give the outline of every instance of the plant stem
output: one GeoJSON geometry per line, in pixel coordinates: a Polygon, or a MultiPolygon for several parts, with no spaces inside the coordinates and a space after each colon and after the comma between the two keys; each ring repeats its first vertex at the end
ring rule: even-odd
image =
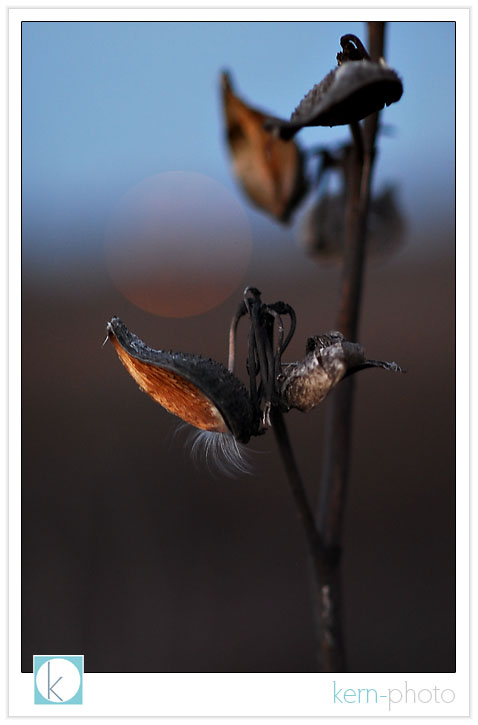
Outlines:
{"type": "Polygon", "coordinates": [[[340,578],[337,566],[337,552],[325,547],[316,526],[303,483],[295,459],[282,412],[276,405],[271,407],[271,421],[296,508],[305,531],[313,574],[317,621],[319,636],[319,655],[318,672],[338,672],[345,671],[345,663],[343,641],[341,626],[341,603],[340,578]]]}
{"type": "MultiPolygon", "coordinates": [[[[319,672],[346,672],[345,654],[342,630],[342,599],[340,561],[340,545],[350,453],[354,390],[354,377],[343,381],[332,395],[328,406],[325,436],[325,451],[317,516],[313,516],[294,456],[282,413],[275,404],[271,409],[271,421],[298,513],[306,533],[316,587],[316,611],[318,615],[320,658],[319,672]]],[[[365,255],[366,230],[374,156],[375,138],[378,126],[378,113],[364,121],[365,135],[359,122],[351,125],[353,148],[347,172],[347,197],[343,272],[337,327],[351,342],[357,339],[365,255]]],[[[384,23],[370,22],[369,27],[369,45],[371,59],[383,56],[384,23]]]]}
{"type": "Polygon", "coordinates": [[[271,422],[289,484],[296,506],[297,511],[305,532],[310,552],[314,556],[317,551],[322,551],[324,547],[320,536],[316,528],[314,519],[307,496],[295,459],[282,413],[277,406],[272,406],[271,411],[271,422]]]}
{"type": "MultiPolygon", "coordinates": [[[[348,171],[348,187],[342,284],[337,327],[351,342],[357,339],[361,302],[368,212],[372,174],[375,155],[375,139],[378,126],[378,113],[365,120],[363,136],[357,129],[358,124],[351,127],[354,144],[354,148],[348,171]]],[[[331,395],[327,408],[324,454],[316,524],[327,547],[340,547],[350,458],[354,389],[354,380],[352,376],[341,383],[331,395]]],[[[368,25],[369,35],[369,49],[372,60],[376,60],[383,55],[385,23],[371,21],[368,25]]]]}

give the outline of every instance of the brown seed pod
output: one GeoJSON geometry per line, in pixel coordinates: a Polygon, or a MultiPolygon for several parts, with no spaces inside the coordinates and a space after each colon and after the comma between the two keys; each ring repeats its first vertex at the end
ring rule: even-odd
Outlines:
{"type": "Polygon", "coordinates": [[[143,391],[167,410],[198,429],[215,433],[232,434],[236,440],[246,444],[251,435],[256,435],[259,423],[248,394],[241,382],[220,363],[191,354],[151,349],[135,336],[117,316],[107,323],[107,334],[124,366],[143,391]]]}
{"type": "Polygon", "coordinates": [[[341,333],[336,331],[332,331],[325,334],[308,338],[306,348],[306,357],[301,361],[284,365],[278,379],[281,405],[285,411],[295,408],[303,412],[308,412],[322,402],[333,387],[339,383],[344,377],[369,367],[378,367],[395,372],[404,372],[396,363],[371,360],[365,358],[364,349],[360,344],[347,341],[341,333]]]}
{"type": "MultiPolygon", "coordinates": [[[[345,229],[345,220],[346,198],[345,192],[335,193],[325,192],[309,209],[303,218],[300,231],[300,241],[305,251],[311,256],[322,262],[338,262],[342,261],[345,229]]],[[[390,255],[398,249],[403,242],[405,222],[397,201],[395,190],[388,185],[370,201],[369,218],[367,226],[367,256],[378,257],[390,255]]]]}
{"type": "Polygon", "coordinates": [[[288,144],[264,129],[264,123],[267,115],[247,104],[234,93],[229,74],[224,72],[221,77],[222,98],[227,142],[231,156],[234,171],[243,189],[252,203],[282,222],[287,222],[307,191],[308,185],[305,177],[303,155],[296,143],[288,144]]]}
{"type": "Polygon", "coordinates": [[[357,122],[388,105],[399,100],[403,92],[402,82],[394,70],[388,67],[383,58],[376,62],[371,60],[358,38],[352,35],[347,35],[340,38],[344,52],[337,55],[339,65],[309,91],[293,112],[289,121],[282,121],[275,119],[268,119],[265,124],[267,129],[272,130],[285,140],[290,139],[302,128],[308,126],[333,126],[349,124],[357,122]]]}

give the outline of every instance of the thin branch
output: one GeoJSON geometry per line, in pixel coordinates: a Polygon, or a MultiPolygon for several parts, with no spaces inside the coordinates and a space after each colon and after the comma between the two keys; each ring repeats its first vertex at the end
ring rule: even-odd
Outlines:
{"type": "Polygon", "coordinates": [[[298,514],[306,534],[312,568],[316,605],[314,609],[317,616],[319,655],[319,672],[345,672],[345,660],[341,620],[341,581],[337,565],[338,551],[326,548],[316,527],[305,489],[295,459],[282,413],[276,405],[271,407],[271,422],[298,514]]]}
{"type": "Polygon", "coordinates": [[[273,406],[271,410],[271,422],[289,484],[296,506],[299,517],[305,531],[310,552],[314,558],[318,551],[323,550],[323,544],[316,528],[314,519],[307,496],[295,459],[282,413],[277,406],[273,406]]]}
{"type": "MultiPolygon", "coordinates": [[[[342,599],[340,562],[340,545],[350,453],[354,390],[354,378],[343,381],[334,393],[329,404],[325,438],[325,452],[317,517],[312,514],[307,496],[294,456],[282,413],[275,404],[271,409],[271,422],[298,513],[305,531],[314,572],[317,599],[315,610],[318,616],[320,651],[320,672],[339,672],[346,671],[342,626],[342,599]]],[[[365,254],[366,230],[374,156],[375,138],[378,126],[378,113],[365,122],[363,131],[359,122],[351,125],[353,147],[347,171],[347,201],[345,227],[345,245],[341,295],[337,326],[349,340],[357,340],[365,254]]],[[[384,23],[369,23],[369,46],[373,60],[383,54],[384,23]]]]}

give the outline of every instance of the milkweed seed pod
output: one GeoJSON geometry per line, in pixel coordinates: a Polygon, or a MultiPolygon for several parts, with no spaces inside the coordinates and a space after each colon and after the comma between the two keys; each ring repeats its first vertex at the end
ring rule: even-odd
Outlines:
{"type": "Polygon", "coordinates": [[[263,128],[266,114],[249,106],[234,93],[230,77],[226,72],[221,75],[222,96],[227,142],[232,161],[234,172],[246,194],[252,203],[282,222],[287,222],[291,215],[306,193],[308,186],[305,176],[303,154],[295,143],[289,144],[274,136],[263,128]]]}
{"type": "MultiPolygon", "coordinates": [[[[300,241],[305,251],[311,256],[322,262],[338,262],[342,259],[345,228],[345,220],[346,200],[345,193],[334,194],[325,192],[309,210],[304,216],[300,230],[300,241]]],[[[399,248],[403,241],[405,222],[397,202],[395,191],[392,187],[386,187],[375,197],[370,201],[369,217],[367,228],[367,254],[372,257],[385,256],[391,254],[399,248]]]]}
{"type": "Polygon", "coordinates": [[[332,388],[336,386],[344,377],[370,367],[378,367],[395,372],[404,372],[396,363],[371,360],[365,358],[364,349],[360,344],[347,341],[341,333],[336,331],[332,331],[325,334],[308,338],[306,348],[306,355],[304,360],[284,365],[278,379],[279,393],[282,408],[286,411],[295,408],[306,413],[323,401],[332,388]]]}
{"type": "Polygon", "coordinates": [[[344,233],[345,199],[343,193],[333,194],[326,192],[309,208],[301,222],[299,233],[301,246],[307,254],[322,261],[339,261],[342,257],[344,233]]]}
{"type": "Polygon", "coordinates": [[[266,122],[266,128],[274,131],[284,140],[290,139],[302,128],[308,126],[337,126],[357,122],[388,105],[399,100],[403,92],[402,82],[396,72],[387,65],[383,59],[372,61],[359,39],[353,35],[344,35],[340,40],[343,52],[336,55],[339,65],[309,91],[293,112],[289,122],[270,118],[266,122]]]}
{"type": "Polygon", "coordinates": [[[199,439],[205,444],[206,452],[214,448],[214,454],[222,454],[228,464],[243,470],[242,453],[236,442],[247,443],[251,436],[258,434],[259,420],[248,393],[241,382],[220,363],[191,354],[152,349],[135,336],[117,316],[107,323],[107,337],[112,343],[122,363],[141,389],[168,411],[199,430],[213,434],[214,444],[209,436],[199,439]]]}

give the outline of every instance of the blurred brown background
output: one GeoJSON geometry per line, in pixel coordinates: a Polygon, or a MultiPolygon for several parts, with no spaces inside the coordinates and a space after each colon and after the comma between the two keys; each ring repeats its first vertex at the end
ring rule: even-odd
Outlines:
{"type": "MultiPolygon", "coordinates": [[[[116,313],[150,346],[203,353],[225,363],[228,325],[242,289],[216,309],[199,317],[176,320],[156,318],[135,308],[114,289],[100,257],[95,265],[75,265],[68,273],[42,277],[26,267],[23,288],[23,666],[29,672],[34,652],[85,653],[86,671],[308,671],[314,668],[313,612],[305,543],[271,433],[252,442],[254,475],[223,480],[192,464],[182,434],[174,435],[176,420],[143,394],[122,368],[111,346],[102,347],[106,321],[116,313]]],[[[454,637],[454,250],[453,229],[424,229],[393,257],[368,266],[360,339],[371,357],[395,360],[409,369],[405,377],[369,369],[358,376],[352,468],[346,515],[343,565],[346,647],[350,671],[454,671],[454,637]],[[433,256],[428,253],[430,235],[433,239],[433,256]]],[[[302,357],[306,336],[333,328],[339,275],[335,267],[316,267],[283,232],[280,243],[272,235],[254,252],[246,282],[259,286],[266,301],[285,299],[297,309],[298,329],[286,358],[302,357]]],[[[293,410],[286,418],[311,498],[316,497],[325,407],[305,416],[293,410]]]]}

